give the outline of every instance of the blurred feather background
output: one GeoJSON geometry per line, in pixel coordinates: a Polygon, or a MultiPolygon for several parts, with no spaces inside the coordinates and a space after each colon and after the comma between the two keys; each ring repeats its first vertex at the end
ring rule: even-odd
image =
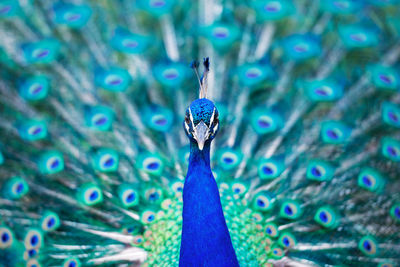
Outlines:
{"type": "Polygon", "coordinates": [[[182,125],[186,108],[198,95],[198,82],[188,64],[194,59],[211,58],[208,98],[215,102],[220,114],[220,131],[212,147],[212,167],[219,186],[225,216],[240,266],[398,266],[400,262],[400,155],[399,56],[400,4],[398,0],[333,1],[292,0],[217,1],[149,0],[85,1],[1,0],[0,6],[0,266],[76,266],[99,265],[122,266],[177,266],[179,259],[183,182],[187,170],[188,144],[182,125]]]}

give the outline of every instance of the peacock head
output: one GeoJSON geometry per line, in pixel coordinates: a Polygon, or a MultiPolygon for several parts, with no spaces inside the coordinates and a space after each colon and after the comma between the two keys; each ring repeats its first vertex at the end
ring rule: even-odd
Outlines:
{"type": "Polygon", "coordinates": [[[218,111],[213,102],[207,99],[207,89],[208,85],[207,82],[210,63],[208,57],[203,59],[204,72],[201,79],[198,72],[199,62],[194,60],[191,65],[197,77],[200,86],[199,91],[199,99],[193,101],[187,109],[184,124],[184,128],[187,135],[192,143],[197,143],[199,150],[203,150],[205,144],[210,143],[217,133],[219,126],[218,111]]]}
{"type": "Polygon", "coordinates": [[[187,135],[192,142],[196,142],[200,150],[203,150],[205,144],[211,141],[215,136],[219,128],[219,116],[218,111],[213,102],[205,98],[201,98],[192,102],[188,108],[187,107],[184,123],[184,128],[187,135]]]}

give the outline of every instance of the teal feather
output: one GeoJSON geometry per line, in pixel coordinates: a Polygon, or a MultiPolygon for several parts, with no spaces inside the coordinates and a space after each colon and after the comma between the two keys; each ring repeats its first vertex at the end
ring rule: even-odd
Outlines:
{"type": "MultiPolygon", "coordinates": [[[[20,1],[2,0],[0,7],[0,266],[178,266],[181,248],[183,197],[190,153],[194,153],[196,142],[189,134],[192,150],[182,128],[188,106],[198,98],[199,81],[190,66],[192,59],[210,57],[209,73],[201,78],[208,86],[207,101],[193,109],[193,127],[202,120],[209,124],[215,103],[219,125],[218,135],[213,134],[210,155],[212,175],[217,182],[219,195],[232,246],[240,266],[400,266],[400,97],[400,0],[336,1],[291,0],[227,1],[128,0],[114,1],[20,1]]],[[[189,240],[191,245],[201,245],[199,240],[189,240]]],[[[202,197],[202,191],[197,188],[194,192],[202,197]]]]}

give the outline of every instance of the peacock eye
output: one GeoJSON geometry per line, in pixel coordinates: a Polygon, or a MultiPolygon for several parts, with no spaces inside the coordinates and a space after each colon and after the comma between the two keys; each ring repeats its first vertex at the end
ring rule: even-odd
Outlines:
{"type": "Polygon", "coordinates": [[[73,257],[69,257],[71,258],[68,258],[64,261],[63,266],[64,267],[80,267],[81,265],[81,264],[78,258],[73,257]]]}
{"type": "Polygon", "coordinates": [[[274,238],[278,236],[279,235],[279,231],[277,225],[274,223],[268,223],[265,228],[265,231],[269,236],[274,238]]]}
{"type": "Polygon", "coordinates": [[[134,236],[133,241],[134,244],[137,245],[141,244],[143,241],[143,236],[139,235],[135,235],[137,236],[134,236]]]}
{"type": "Polygon", "coordinates": [[[214,121],[214,125],[218,124],[219,122],[219,114],[220,113],[216,112],[214,118],[213,123],[214,121]]]}
{"type": "Polygon", "coordinates": [[[287,248],[291,248],[295,246],[296,244],[296,240],[294,236],[292,234],[288,233],[282,233],[278,241],[278,243],[282,246],[280,247],[287,248]]]}
{"type": "Polygon", "coordinates": [[[153,211],[149,210],[146,210],[142,213],[141,218],[142,223],[146,224],[150,224],[151,223],[156,219],[156,215],[153,211]]]}
{"type": "Polygon", "coordinates": [[[42,217],[40,223],[42,231],[49,232],[56,230],[60,225],[60,220],[58,214],[54,212],[50,211],[46,211],[42,217]]]}
{"type": "Polygon", "coordinates": [[[377,254],[378,250],[378,244],[373,236],[369,235],[367,236],[365,236],[359,241],[358,246],[361,252],[364,254],[368,256],[372,256],[377,254]]]}
{"type": "Polygon", "coordinates": [[[190,124],[190,120],[188,116],[185,117],[185,122],[188,124],[190,124]]]}
{"type": "Polygon", "coordinates": [[[11,247],[11,246],[14,241],[14,236],[12,230],[7,227],[4,226],[0,227],[0,249],[3,249],[11,247]]]}
{"type": "Polygon", "coordinates": [[[25,236],[24,241],[24,245],[26,249],[37,248],[41,247],[42,245],[43,236],[41,232],[38,230],[33,228],[29,230],[28,231],[25,236]]]}

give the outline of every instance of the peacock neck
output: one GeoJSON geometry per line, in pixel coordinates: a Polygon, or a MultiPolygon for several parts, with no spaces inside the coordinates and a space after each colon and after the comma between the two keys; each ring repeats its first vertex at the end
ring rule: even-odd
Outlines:
{"type": "Polygon", "coordinates": [[[206,140],[203,150],[200,150],[197,145],[197,143],[193,142],[190,143],[190,151],[189,164],[187,178],[192,176],[189,174],[196,172],[206,172],[208,171],[211,175],[210,158],[210,142],[206,140]]]}
{"type": "Polygon", "coordinates": [[[180,267],[195,266],[226,266],[233,267],[238,266],[238,264],[224,216],[220,200],[219,191],[215,180],[212,174],[210,164],[210,142],[206,141],[203,150],[199,150],[196,143],[191,143],[188,173],[186,177],[183,193],[183,211],[182,215],[183,219],[180,258],[180,267]]]}

